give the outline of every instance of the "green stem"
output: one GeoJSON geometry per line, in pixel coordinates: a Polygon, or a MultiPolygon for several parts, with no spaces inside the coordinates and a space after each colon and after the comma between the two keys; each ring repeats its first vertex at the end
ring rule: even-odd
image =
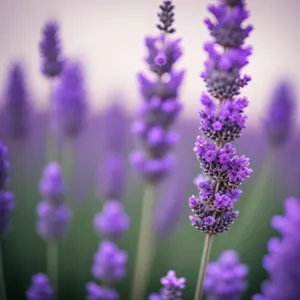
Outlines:
{"type": "Polygon", "coordinates": [[[58,243],[55,241],[49,241],[47,245],[47,269],[48,275],[54,291],[55,298],[56,300],[59,298],[58,295],[59,292],[58,287],[58,243]]]}
{"type": "Polygon", "coordinates": [[[207,265],[209,260],[211,248],[213,237],[213,235],[207,234],[206,235],[204,245],[201,262],[199,270],[198,277],[197,285],[195,293],[194,300],[201,300],[203,295],[203,288],[207,265]]]}
{"type": "Polygon", "coordinates": [[[145,295],[147,288],[149,278],[150,270],[151,263],[153,255],[154,242],[153,233],[151,228],[152,224],[153,207],[155,200],[155,187],[150,185],[149,184],[146,188],[143,200],[142,207],[141,221],[138,244],[137,252],[136,261],[130,300],[138,300],[145,299],[145,295]]]}
{"type": "Polygon", "coordinates": [[[5,300],[7,299],[6,294],[5,280],[4,275],[4,264],[3,253],[2,249],[1,240],[0,241],[0,298],[1,300],[5,300]]]}

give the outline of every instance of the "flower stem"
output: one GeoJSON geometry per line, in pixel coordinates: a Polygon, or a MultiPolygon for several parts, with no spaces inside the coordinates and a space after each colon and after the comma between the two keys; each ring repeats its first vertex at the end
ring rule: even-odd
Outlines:
{"type": "Polygon", "coordinates": [[[58,250],[58,243],[55,241],[49,241],[47,247],[47,269],[48,275],[54,291],[54,298],[57,300],[58,298],[58,250]]]}
{"type": "Polygon", "coordinates": [[[0,241],[0,298],[1,300],[5,300],[7,299],[6,294],[5,280],[4,275],[4,264],[3,253],[2,249],[1,240],[0,241]]]}
{"type": "Polygon", "coordinates": [[[146,188],[143,200],[142,207],[141,220],[139,236],[137,252],[136,261],[130,300],[138,300],[145,299],[145,295],[148,283],[151,263],[153,255],[154,241],[152,229],[151,227],[152,223],[153,207],[155,200],[155,187],[149,184],[146,188]]]}
{"type": "Polygon", "coordinates": [[[198,275],[197,287],[196,288],[194,300],[201,300],[203,295],[203,289],[204,281],[206,273],[206,270],[209,259],[211,248],[213,237],[213,235],[207,234],[206,235],[204,245],[201,262],[198,275]]]}

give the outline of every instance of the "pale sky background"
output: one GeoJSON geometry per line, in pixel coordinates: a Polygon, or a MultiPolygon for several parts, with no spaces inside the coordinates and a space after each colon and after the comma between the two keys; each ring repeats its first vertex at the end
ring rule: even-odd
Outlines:
{"type": "MultiPolygon", "coordinates": [[[[110,94],[117,90],[122,92],[125,106],[131,111],[135,111],[139,98],[136,77],[137,72],[146,68],[143,59],[146,53],[142,38],[147,34],[156,34],[157,12],[160,1],[156,0],[63,0],[0,0],[0,87],[2,93],[9,64],[16,60],[22,60],[27,67],[28,83],[34,99],[39,107],[45,107],[49,88],[47,80],[39,73],[39,61],[38,45],[41,35],[41,28],[46,20],[56,18],[61,24],[61,36],[63,44],[63,52],[66,57],[82,59],[85,65],[88,91],[93,108],[97,109],[108,103],[110,94]]],[[[249,86],[243,90],[243,94],[248,96],[251,104],[248,110],[250,124],[259,125],[274,83],[282,77],[288,77],[294,83],[297,100],[300,96],[300,32],[300,0],[249,0],[248,5],[252,15],[248,21],[255,25],[255,30],[247,43],[254,45],[254,51],[249,66],[244,70],[254,78],[249,86]]],[[[203,63],[206,57],[201,45],[210,38],[202,21],[208,14],[206,10],[207,3],[215,3],[215,0],[173,0],[176,7],[176,37],[182,37],[184,55],[177,67],[186,68],[187,74],[181,94],[181,98],[186,108],[184,112],[186,116],[196,116],[199,108],[199,97],[205,86],[199,76],[203,68],[203,63]]],[[[300,119],[300,105],[298,105],[298,115],[300,119]]]]}

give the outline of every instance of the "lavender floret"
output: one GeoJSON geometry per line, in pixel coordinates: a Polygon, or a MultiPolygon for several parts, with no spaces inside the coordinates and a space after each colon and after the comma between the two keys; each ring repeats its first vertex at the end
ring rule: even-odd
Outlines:
{"type": "Polygon", "coordinates": [[[41,274],[34,275],[32,278],[32,282],[30,288],[26,291],[27,300],[53,300],[54,298],[53,290],[49,282],[48,278],[45,274],[39,273],[41,274]]]}
{"type": "Polygon", "coordinates": [[[119,300],[120,298],[116,290],[108,288],[102,287],[94,283],[89,283],[86,285],[87,295],[86,300],[119,300]]]}

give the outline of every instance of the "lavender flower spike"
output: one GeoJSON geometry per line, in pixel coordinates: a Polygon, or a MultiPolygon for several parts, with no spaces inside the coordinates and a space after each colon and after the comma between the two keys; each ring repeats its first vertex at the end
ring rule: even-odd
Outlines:
{"type": "Polygon", "coordinates": [[[207,295],[206,300],[236,300],[240,299],[240,295],[245,291],[246,287],[245,277],[248,272],[248,267],[245,265],[239,263],[239,258],[237,253],[233,250],[228,250],[223,252],[217,261],[209,264],[207,268],[207,272],[204,284],[204,290],[207,295]]]}
{"type": "Polygon", "coordinates": [[[41,71],[46,77],[53,78],[60,75],[63,69],[63,61],[61,57],[61,44],[59,36],[59,24],[55,21],[48,21],[44,26],[42,33],[42,38],[39,47],[42,61],[41,62],[41,71]]]}
{"type": "Polygon", "coordinates": [[[174,164],[173,156],[169,154],[170,151],[178,141],[178,134],[169,130],[182,108],[178,100],[178,90],[183,78],[183,71],[175,71],[174,65],[181,56],[180,39],[172,40],[168,38],[168,34],[172,34],[176,30],[172,27],[174,20],[174,7],[171,1],[164,1],[160,8],[161,12],[158,15],[161,24],[157,25],[162,34],[157,36],[145,38],[145,44],[148,49],[148,55],[145,60],[148,65],[149,70],[153,73],[155,80],[150,79],[147,75],[139,74],[140,91],[143,98],[140,110],[140,119],[134,124],[133,129],[134,134],[142,141],[143,151],[138,150],[131,154],[131,159],[132,163],[147,182],[154,183],[158,183],[171,171],[174,164]]]}
{"type": "Polygon", "coordinates": [[[86,110],[87,110],[86,101],[86,94],[83,73],[81,64],[75,61],[66,63],[64,70],[60,79],[59,83],[54,92],[53,103],[54,127],[57,132],[63,135],[71,137],[77,136],[82,130],[85,124],[86,110]]]}
{"type": "Polygon", "coordinates": [[[161,289],[159,294],[151,294],[148,298],[148,300],[167,300],[165,299],[172,300],[181,300],[182,295],[182,291],[185,287],[185,278],[177,278],[176,275],[175,271],[169,271],[166,276],[161,279],[161,283],[164,287],[161,289]]]}
{"type": "Polygon", "coordinates": [[[9,118],[9,130],[11,135],[16,138],[20,138],[25,136],[28,129],[28,121],[29,105],[27,88],[26,88],[24,72],[22,65],[19,63],[15,63],[11,65],[8,76],[8,80],[5,94],[6,108],[9,118]]]}
{"type": "Polygon", "coordinates": [[[300,223],[299,215],[300,213],[300,200],[295,198],[288,198],[285,203],[285,216],[274,216],[272,220],[272,227],[278,231],[281,235],[281,238],[277,237],[272,238],[268,243],[268,248],[269,254],[264,257],[263,264],[264,267],[269,274],[269,280],[262,284],[262,294],[253,296],[252,300],[286,300],[284,299],[297,300],[300,296],[300,285],[299,287],[300,277],[299,265],[300,259],[300,238],[298,230],[300,223]]]}
{"type": "Polygon", "coordinates": [[[295,111],[295,100],[292,87],[288,82],[280,82],[276,87],[269,106],[268,114],[268,118],[264,121],[267,137],[271,145],[278,146],[284,144],[288,139],[290,135],[293,128],[293,115],[295,111]]]}
{"type": "Polygon", "coordinates": [[[32,278],[32,283],[30,287],[26,292],[27,300],[52,300],[54,299],[54,295],[52,287],[51,287],[47,277],[45,274],[39,273],[41,274],[34,275],[32,278]]]}
{"type": "Polygon", "coordinates": [[[108,200],[104,205],[102,212],[96,215],[94,221],[94,226],[97,233],[105,238],[112,239],[117,239],[121,237],[125,233],[129,227],[130,222],[128,215],[124,211],[123,204],[118,201],[114,200],[108,200]]]}
{"type": "Polygon", "coordinates": [[[44,172],[43,177],[40,183],[40,189],[41,195],[44,199],[37,205],[38,222],[37,229],[39,234],[46,239],[55,240],[65,237],[67,230],[67,226],[71,218],[71,214],[70,210],[68,206],[65,202],[64,193],[65,189],[60,167],[58,163],[52,162],[45,168],[44,172]]]}
{"type": "Polygon", "coordinates": [[[94,283],[89,283],[86,285],[87,295],[87,300],[118,300],[120,299],[118,294],[115,289],[104,288],[94,283]]]}

